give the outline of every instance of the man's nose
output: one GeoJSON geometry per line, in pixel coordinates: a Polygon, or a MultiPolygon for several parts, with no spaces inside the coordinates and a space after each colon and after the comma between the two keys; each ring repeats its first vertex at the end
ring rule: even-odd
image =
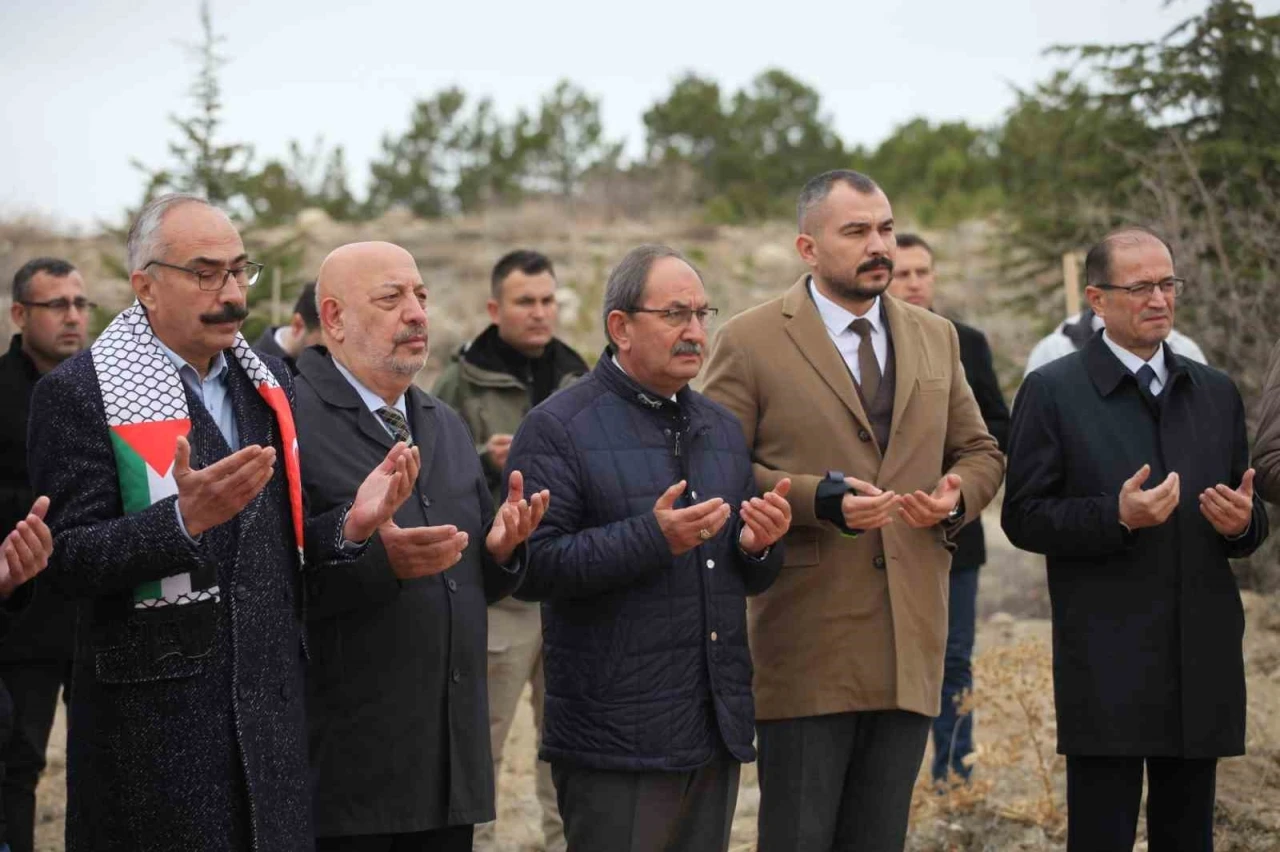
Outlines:
{"type": "Polygon", "coordinates": [[[402,318],[405,323],[409,325],[425,325],[427,321],[427,314],[426,307],[415,300],[409,300],[406,309],[402,314],[402,318]]]}

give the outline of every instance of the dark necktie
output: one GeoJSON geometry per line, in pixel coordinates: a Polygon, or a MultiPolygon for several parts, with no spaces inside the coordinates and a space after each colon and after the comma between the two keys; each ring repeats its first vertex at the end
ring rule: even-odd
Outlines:
{"type": "Polygon", "coordinates": [[[1156,402],[1156,396],[1152,390],[1151,386],[1156,377],[1154,369],[1148,364],[1143,364],[1136,373],[1136,377],[1139,388],[1145,398],[1154,405],[1156,402]]]}
{"type": "Polygon", "coordinates": [[[861,378],[860,385],[865,401],[868,405],[873,404],[878,392],[881,377],[881,373],[872,342],[872,326],[869,320],[865,318],[858,318],[851,322],[849,328],[860,336],[858,351],[858,361],[861,378]]]}
{"type": "Polygon", "coordinates": [[[395,407],[385,406],[377,410],[378,415],[386,425],[396,442],[403,442],[412,447],[413,439],[404,417],[395,407]]]}

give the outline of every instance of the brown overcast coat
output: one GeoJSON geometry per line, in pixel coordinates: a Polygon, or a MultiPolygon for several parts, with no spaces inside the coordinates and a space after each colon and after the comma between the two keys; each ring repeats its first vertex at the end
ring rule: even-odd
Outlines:
{"type": "Polygon", "coordinates": [[[1280,343],[1277,343],[1272,352],[1258,410],[1258,430],[1254,447],[1255,490],[1266,501],[1280,505],[1280,343]]]}
{"type": "Polygon", "coordinates": [[[705,394],[730,408],[741,421],[762,491],[790,475],[793,527],[786,539],[785,567],[771,590],[748,601],[757,716],[763,720],[893,708],[937,716],[946,638],[950,553],[940,529],[916,530],[900,519],[885,529],[850,538],[815,517],[815,490],[826,470],[837,470],[901,494],[920,489],[930,493],[945,472],[961,476],[967,522],[974,520],[995,494],[1003,476],[1003,457],[986,428],[961,366],[956,331],[948,320],[883,295],[895,356],[895,402],[888,450],[883,459],[851,378],[808,293],[806,275],[781,297],[732,318],[718,334],[707,365],[705,394]]]}

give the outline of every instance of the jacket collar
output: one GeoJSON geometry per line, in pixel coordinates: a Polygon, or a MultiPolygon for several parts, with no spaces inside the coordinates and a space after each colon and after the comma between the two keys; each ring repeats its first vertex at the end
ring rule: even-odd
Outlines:
{"type": "Polygon", "coordinates": [[[33,361],[23,348],[21,333],[12,335],[8,355],[16,364],[20,365],[24,374],[33,381],[38,380],[41,374],[33,361]]]}
{"type": "MultiPolygon", "coordinates": [[[[1095,387],[1102,396],[1109,396],[1128,378],[1137,388],[1136,379],[1130,371],[1110,349],[1102,337],[1102,331],[1098,331],[1088,341],[1082,350],[1086,370],[1095,387]]],[[[1195,384],[1195,375],[1188,369],[1186,360],[1173,353],[1166,341],[1161,344],[1168,372],[1168,380],[1161,396],[1165,396],[1178,381],[1185,378],[1195,384]]]]}
{"type": "Polygon", "coordinates": [[[687,384],[677,392],[675,402],[643,386],[613,363],[612,346],[607,346],[597,362],[594,373],[599,381],[610,391],[632,404],[649,411],[675,416],[692,413],[695,408],[694,402],[695,396],[687,384]]]}

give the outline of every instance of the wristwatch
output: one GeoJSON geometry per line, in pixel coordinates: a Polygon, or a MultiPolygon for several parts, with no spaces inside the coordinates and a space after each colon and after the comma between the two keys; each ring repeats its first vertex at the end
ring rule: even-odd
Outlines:
{"type": "Polygon", "coordinates": [[[856,538],[862,531],[849,528],[845,523],[842,508],[842,501],[845,494],[851,492],[856,494],[856,490],[845,481],[845,476],[841,471],[828,470],[818,484],[815,493],[815,514],[818,519],[827,521],[839,529],[843,537],[856,538]]]}

